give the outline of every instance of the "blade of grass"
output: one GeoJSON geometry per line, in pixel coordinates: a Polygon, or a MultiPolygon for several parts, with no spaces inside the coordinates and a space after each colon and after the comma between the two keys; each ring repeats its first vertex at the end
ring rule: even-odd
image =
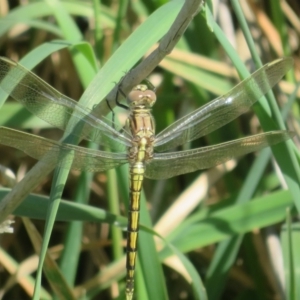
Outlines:
{"type": "Polygon", "coordinates": [[[113,38],[113,47],[112,45],[113,51],[117,49],[121,43],[120,37],[121,33],[122,25],[121,25],[124,18],[126,14],[126,11],[128,8],[129,1],[127,0],[123,0],[118,3],[119,5],[117,13],[114,31],[113,38]]]}
{"type": "MultiPolygon", "coordinates": [[[[172,234],[168,240],[172,242],[180,251],[188,251],[226,239],[234,235],[242,234],[255,229],[264,227],[284,220],[286,207],[292,206],[292,195],[287,191],[279,191],[260,197],[255,198],[250,202],[227,207],[217,210],[215,208],[210,212],[203,214],[203,212],[196,213],[185,220],[172,234]]],[[[165,248],[160,254],[162,259],[171,254],[165,248]]],[[[293,214],[296,212],[293,209],[293,214]]]]}
{"type": "MultiPolygon", "coordinates": [[[[51,16],[52,12],[47,3],[43,1],[41,2],[31,2],[26,5],[20,6],[10,11],[9,14],[1,18],[0,23],[0,37],[6,34],[13,26],[17,24],[24,23],[28,25],[33,24],[37,24],[35,19],[51,16]]],[[[89,5],[85,1],[85,3],[78,2],[62,1],[63,7],[71,14],[82,16],[90,18],[94,15],[94,10],[93,6],[89,5]]],[[[112,11],[104,8],[103,6],[102,12],[100,18],[102,26],[112,28],[115,24],[115,18],[112,11]]],[[[54,27],[48,24],[46,29],[51,32],[55,28],[61,32],[57,27],[54,27]]],[[[45,22],[42,22],[42,29],[46,25],[45,22]]]]}
{"type": "Polygon", "coordinates": [[[283,248],[284,260],[285,273],[286,285],[286,298],[291,300],[298,299],[300,294],[300,288],[298,283],[300,276],[299,268],[300,262],[298,251],[300,244],[300,222],[292,223],[292,217],[290,209],[287,209],[286,214],[287,214],[286,223],[281,230],[281,239],[283,248]]]}
{"type": "MultiPolygon", "coordinates": [[[[233,265],[235,261],[243,239],[243,236],[235,236],[219,244],[215,252],[206,275],[206,286],[208,293],[210,299],[219,299],[225,286],[229,270],[233,265]],[[217,284],[218,289],[214,289],[217,284]]],[[[256,159],[248,173],[243,185],[237,197],[234,202],[235,204],[244,203],[251,200],[255,192],[271,156],[271,149],[264,149],[256,159]]]]}
{"type": "MultiPolygon", "coordinates": [[[[115,170],[111,170],[107,171],[107,199],[108,203],[109,211],[115,215],[120,215],[120,204],[119,199],[120,199],[118,191],[116,188],[118,185],[117,179],[116,172],[115,170]]],[[[113,254],[114,260],[116,260],[120,259],[123,255],[123,247],[122,243],[123,239],[122,233],[120,229],[115,227],[112,227],[111,232],[113,244],[113,254]]]]}
{"type": "MultiPolygon", "coordinates": [[[[73,221],[102,222],[112,225],[118,226],[125,229],[127,222],[127,218],[120,216],[116,216],[102,209],[93,206],[76,203],[64,200],[62,201],[55,220],[60,221],[68,222],[73,221]]],[[[49,198],[41,195],[34,194],[30,194],[16,209],[13,213],[17,216],[40,220],[45,220],[47,213],[47,208],[49,205],[49,198]]],[[[9,193],[12,189],[4,188],[0,188],[0,196],[3,197],[9,193]]],[[[1,197],[0,202],[4,200],[1,197]]]]}
{"type": "MultiPolygon", "coordinates": [[[[74,221],[69,224],[67,230],[65,239],[63,243],[64,247],[60,260],[59,266],[61,271],[64,275],[67,282],[72,286],[74,286],[75,279],[77,272],[77,268],[81,251],[81,240],[83,228],[82,222],[74,221]]],[[[80,176],[75,193],[75,203],[81,203],[85,204],[89,198],[90,191],[89,187],[92,180],[93,174],[84,172],[80,176]]]]}
{"type": "MultiPolygon", "coordinates": [[[[141,266],[141,270],[143,273],[144,281],[146,286],[147,292],[149,299],[168,299],[166,287],[163,273],[161,264],[159,260],[158,254],[155,247],[154,238],[151,234],[142,231],[139,235],[138,246],[139,251],[138,254],[138,258],[141,266]]],[[[141,207],[140,218],[145,225],[150,228],[153,228],[153,225],[151,221],[149,212],[146,206],[146,200],[143,192],[141,198],[141,207]]],[[[139,289],[137,289],[137,293],[139,296],[139,289]]]]}
{"type": "Polygon", "coordinates": [[[166,58],[165,60],[160,63],[160,66],[173,73],[211,92],[218,95],[222,95],[229,91],[233,86],[229,82],[224,80],[225,79],[201,70],[191,65],[179,62],[170,58],[166,58]]]}
{"type": "MultiPolygon", "coordinates": [[[[75,297],[70,286],[67,283],[64,276],[63,276],[54,260],[51,257],[49,253],[45,253],[45,274],[53,290],[58,297],[63,300],[66,299],[75,300],[75,297]]],[[[37,230],[30,221],[29,219],[23,218],[24,225],[29,235],[36,252],[44,251],[41,249],[42,245],[42,239],[37,230]]],[[[34,299],[36,293],[40,294],[41,287],[35,284],[34,296],[33,297],[34,299]]]]}
{"type": "MultiPolygon", "coordinates": [[[[46,259],[47,251],[53,227],[55,221],[58,208],[60,203],[61,197],[63,190],[63,184],[66,180],[68,175],[68,170],[63,170],[55,169],[51,190],[50,197],[50,202],[48,208],[47,206],[47,211],[45,227],[41,249],[38,253],[40,254],[39,259],[39,263],[37,271],[36,281],[34,293],[33,300],[37,300],[40,299],[40,292],[42,275],[42,271],[45,259],[46,259]]],[[[55,286],[55,279],[53,282],[53,276],[47,277],[50,284],[51,285],[55,286]]],[[[45,272],[46,276],[51,271],[47,269],[49,265],[46,263],[44,267],[45,272]]],[[[60,283],[65,286],[68,284],[64,281],[60,283]]]]}
{"type": "Polygon", "coordinates": [[[288,32],[286,24],[284,20],[284,17],[280,2],[274,1],[273,1],[269,3],[270,5],[271,15],[276,27],[277,31],[278,31],[281,38],[281,43],[283,47],[284,51],[284,55],[287,56],[291,55],[290,42],[289,44],[288,37],[288,32]]]}

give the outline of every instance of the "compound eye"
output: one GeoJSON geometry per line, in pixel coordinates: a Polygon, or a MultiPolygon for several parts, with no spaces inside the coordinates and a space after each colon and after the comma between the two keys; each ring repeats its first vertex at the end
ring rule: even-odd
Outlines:
{"type": "Polygon", "coordinates": [[[144,97],[144,92],[136,90],[132,90],[128,95],[127,98],[128,104],[133,103],[138,101],[144,97]]]}
{"type": "Polygon", "coordinates": [[[156,95],[154,91],[150,90],[146,90],[144,93],[144,96],[148,98],[151,102],[151,103],[155,103],[156,101],[156,95]]]}

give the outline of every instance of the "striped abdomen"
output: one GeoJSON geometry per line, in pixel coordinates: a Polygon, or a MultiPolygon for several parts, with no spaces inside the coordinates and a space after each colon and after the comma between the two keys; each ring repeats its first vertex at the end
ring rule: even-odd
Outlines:
{"type": "Polygon", "coordinates": [[[137,162],[130,166],[130,202],[128,214],[127,244],[127,252],[126,267],[127,271],[126,280],[126,291],[127,299],[131,299],[133,294],[134,288],[134,277],[136,260],[137,252],[137,242],[139,226],[140,202],[140,197],[144,175],[144,171],[145,171],[143,162],[137,162]]]}

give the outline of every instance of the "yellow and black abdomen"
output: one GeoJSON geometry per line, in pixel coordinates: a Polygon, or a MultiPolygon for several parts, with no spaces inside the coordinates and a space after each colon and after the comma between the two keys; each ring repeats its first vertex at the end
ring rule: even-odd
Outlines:
{"type": "Polygon", "coordinates": [[[137,242],[139,227],[140,203],[140,197],[144,175],[145,170],[143,162],[137,162],[130,166],[130,202],[128,214],[127,242],[127,252],[126,267],[127,271],[126,282],[126,287],[127,293],[133,293],[134,287],[134,276],[136,260],[137,252],[137,242]]]}

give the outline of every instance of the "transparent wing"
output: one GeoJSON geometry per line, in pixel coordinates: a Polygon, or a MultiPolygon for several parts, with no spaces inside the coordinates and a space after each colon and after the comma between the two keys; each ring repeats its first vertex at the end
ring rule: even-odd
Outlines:
{"type": "Polygon", "coordinates": [[[294,136],[294,133],[287,131],[272,131],[265,133],[259,134],[219,144],[191,150],[169,153],[156,153],[153,158],[146,166],[145,177],[152,179],[165,179],[202,169],[210,168],[225,162],[235,157],[241,156],[261,149],[270,145],[273,145],[286,140],[294,136]]]}
{"type": "Polygon", "coordinates": [[[94,115],[91,110],[81,106],[75,101],[67,97],[60,93],[34,74],[20,65],[4,57],[0,57],[0,88],[10,95],[16,100],[20,102],[31,112],[40,118],[53,125],[65,131],[72,115],[74,118],[74,125],[68,127],[68,133],[73,132],[75,126],[80,126],[79,134],[74,134],[81,138],[92,141],[100,145],[104,145],[120,151],[125,150],[130,144],[130,139],[124,134],[117,131],[110,126],[110,122],[103,117],[99,117],[94,115]],[[79,125],[78,121],[82,121],[79,125]]]}
{"type": "Polygon", "coordinates": [[[4,127],[0,127],[0,143],[20,150],[32,157],[45,163],[62,167],[63,168],[67,168],[71,167],[73,169],[95,172],[103,171],[114,168],[120,165],[128,162],[126,153],[114,153],[85,148],[73,145],[61,143],[30,134],[4,127]]]}
{"type": "Polygon", "coordinates": [[[265,65],[239,84],[226,94],[210,102],[175,122],[156,136],[155,147],[155,151],[164,151],[206,135],[223,126],[236,118],[245,112],[272,87],[276,84],[291,67],[293,63],[293,58],[282,58],[265,65]]]}

